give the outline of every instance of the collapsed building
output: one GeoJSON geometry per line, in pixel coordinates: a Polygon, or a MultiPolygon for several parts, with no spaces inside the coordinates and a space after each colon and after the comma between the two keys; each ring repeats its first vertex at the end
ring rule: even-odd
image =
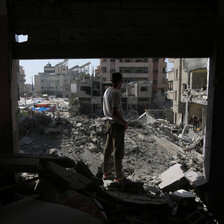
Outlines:
{"type": "Polygon", "coordinates": [[[174,122],[179,125],[182,124],[189,124],[189,121],[192,125],[192,119],[194,115],[200,119],[200,123],[201,129],[204,129],[206,125],[207,111],[207,99],[208,87],[209,73],[207,68],[208,64],[208,59],[197,59],[182,58],[180,59],[169,59],[174,65],[172,70],[168,72],[168,89],[167,98],[173,102],[174,122]]]}

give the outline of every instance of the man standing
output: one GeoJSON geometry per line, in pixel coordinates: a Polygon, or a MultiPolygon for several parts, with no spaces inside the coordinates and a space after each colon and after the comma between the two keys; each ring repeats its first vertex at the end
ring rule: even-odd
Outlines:
{"type": "Polygon", "coordinates": [[[112,73],[112,87],[109,87],[105,92],[103,98],[103,109],[104,115],[108,118],[108,122],[107,126],[108,130],[107,134],[107,138],[104,150],[103,173],[103,179],[108,179],[112,175],[109,170],[109,166],[108,162],[113,152],[113,158],[115,170],[116,177],[115,182],[121,182],[124,178],[122,171],[122,160],[124,156],[124,134],[128,127],[128,123],[124,120],[119,90],[122,84],[122,73],[112,73]]]}

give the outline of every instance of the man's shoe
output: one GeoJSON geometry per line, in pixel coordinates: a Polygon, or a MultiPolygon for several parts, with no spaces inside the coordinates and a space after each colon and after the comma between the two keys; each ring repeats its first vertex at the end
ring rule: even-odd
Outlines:
{"type": "Polygon", "coordinates": [[[115,184],[116,183],[120,183],[124,181],[125,179],[125,177],[122,177],[114,179],[115,184]]]}
{"type": "Polygon", "coordinates": [[[102,179],[105,180],[112,180],[114,178],[114,174],[113,174],[109,172],[110,173],[104,173],[102,179]]]}

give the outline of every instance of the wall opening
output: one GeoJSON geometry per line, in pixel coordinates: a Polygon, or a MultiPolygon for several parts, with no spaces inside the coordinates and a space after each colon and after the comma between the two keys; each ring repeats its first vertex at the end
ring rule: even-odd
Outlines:
{"type": "MultiPolygon", "coordinates": [[[[195,59],[179,58],[168,59],[162,58],[122,58],[105,58],[103,59],[87,59],[81,63],[81,59],[76,59],[21,60],[18,77],[19,94],[20,151],[22,153],[33,153],[42,154],[59,152],[71,158],[77,158],[77,154],[88,163],[89,159],[89,151],[93,146],[97,153],[102,153],[105,142],[105,134],[100,131],[104,123],[99,119],[103,117],[102,104],[102,99],[104,92],[111,84],[110,80],[112,72],[119,72],[121,67],[128,67],[128,72],[123,71],[124,82],[121,93],[122,107],[126,118],[130,123],[126,145],[127,150],[126,155],[132,153],[134,165],[125,168],[126,175],[141,178],[148,175],[147,181],[166,170],[175,161],[180,163],[181,155],[177,156],[179,150],[183,150],[183,155],[188,152],[194,152],[200,156],[198,163],[190,165],[190,161],[185,158],[188,165],[199,171],[203,172],[203,151],[206,127],[207,109],[207,83],[208,79],[207,64],[207,59],[202,59],[195,65],[195,59]],[[144,170],[136,169],[134,160],[143,163],[144,170]],[[132,68],[141,68],[148,73],[129,72],[132,68]],[[33,73],[28,72],[30,67],[35,67],[35,63],[39,65],[33,73]],[[155,147],[158,151],[155,156],[149,149],[155,147]],[[84,123],[92,122],[90,127],[84,123]],[[97,144],[91,140],[97,138],[97,144]],[[175,150],[173,151],[173,143],[175,150]],[[159,162],[162,158],[163,162],[159,162]]],[[[130,158],[125,157],[125,164],[129,163],[130,158]]]]}

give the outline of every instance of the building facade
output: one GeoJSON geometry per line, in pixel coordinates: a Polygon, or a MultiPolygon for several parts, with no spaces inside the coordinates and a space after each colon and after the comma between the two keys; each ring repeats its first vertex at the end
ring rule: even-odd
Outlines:
{"type": "Polygon", "coordinates": [[[169,59],[169,63],[173,63],[173,69],[168,72],[168,87],[167,98],[173,102],[174,123],[178,125],[183,124],[188,124],[192,122],[192,118],[195,116],[199,118],[202,130],[206,126],[207,108],[207,88],[208,79],[207,64],[208,58],[200,59],[193,59],[181,58],[179,59],[169,59]]]}
{"type": "Polygon", "coordinates": [[[102,82],[109,83],[111,79],[111,74],[115,72],[120,72],[123,76],[123,83],[129,83],[135,81],[147,81],[152,83],[152,97],[150,105],[152,107],[161,107],[164,103],[166,98],[165,93],[167,89],[166,69],[166,65],[165,58],[122,58],[118,59],[112,58],[104,58],[100,59],[100,63],[102,78],[102,82]]]}

